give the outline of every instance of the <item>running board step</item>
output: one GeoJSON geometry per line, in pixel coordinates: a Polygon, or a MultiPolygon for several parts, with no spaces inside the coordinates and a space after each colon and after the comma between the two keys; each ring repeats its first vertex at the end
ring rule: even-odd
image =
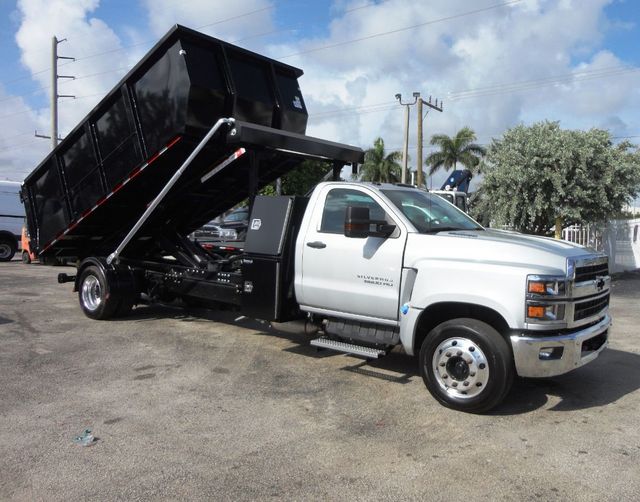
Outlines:
{"type": "Polygon", "coordinates": [[[316,339],[311,340],[310,345],[321,348],[324,348],[340,352],[356,355],[370,359],[376,359],[387,354],[387,352],[381,349],[372,348],[334,340],[327,337],[321,337],[316,339]]]}

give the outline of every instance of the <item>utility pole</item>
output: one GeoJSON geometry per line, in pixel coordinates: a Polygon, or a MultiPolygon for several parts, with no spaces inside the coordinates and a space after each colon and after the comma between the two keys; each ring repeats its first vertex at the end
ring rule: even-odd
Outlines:
{"type": "MultiPolygon", "coordinates": [[[[51,63],[52,67],[51,84],[51,137],[52,149],[55,149],[58,143],[59,138],[58,133],[58,97],[76,98],[72,95],[58,95],[58,79],[64,78],[67,79],[75,79],[75,76],[59,75],[58,76],[57,65],[59,59],[65,59],[75,61],[73,57],[58,56],[57,51],[58,44],[65,41],[67,39],[58,40],[56,36],[52,36],[52,58],[51,63]]],[[[45,136],[36,134],[37,137],[47,137],[45,136]]]]}
{"type": "Polygon", "coordinates": [[[409,123],[410,114],[409,107],[415,105],[421,93],[413,92],[414,101],[405,103],[402,102],[402,95],[399,93],[394,96],[399,102],[403,106],[405,106],[405,123],[404,136],[403,159],[403,166],[401,180],[402,183],[406,183],[408,175],[408,145],[409,123]]]}
{"type": "Polygon", "coordinates": [[[418,116],[417,129],[418,133],[417,142],[417,179],[416,183],[418,187],[422,187],[423,183],[423,127],[423,123],[426,113],[423,117],[422,108],[423,103],[428,107],[437,111],[442,112],[443,110],[443,104],[442,100],[438,105],[438,99],[436,98],[435,103],[432,103],[432,99],[430,95],[428,102],[419,97],[419,92],[418,94],[417,102],[418,106],[418,110],[417,112],[418,116]]]}
{"type": "Polygon", "coordinates": [[[418,95],[417,104],[417,149],[416,172],[416,184],[418,188],[422,188],[423,178],[423,105],[423,99],[418,95]]]}

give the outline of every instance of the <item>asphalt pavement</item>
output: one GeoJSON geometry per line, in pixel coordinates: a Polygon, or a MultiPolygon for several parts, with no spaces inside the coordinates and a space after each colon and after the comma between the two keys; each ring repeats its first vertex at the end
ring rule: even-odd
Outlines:
{"type": "Polygon", "coordinates": [[[611,310],[614,320],[610,346],[596,361],[565,376],[542,380],[518,380],[504,404],[488,415],[462,414],[439,406],[424,387],[414,359],[397,350],[378,362],[368,363],[353,357],[314,350],[305,336],[276,332],[264,324],[237,317],[237,313],[182,308],[178,305],[138,306],[126,320],[94,321],[84,317],[69,284],[56,284],[56,274],[69,269],[13,262],[0,264],[0,500],[150,500],[164,499],[219,500],[288,499],[299,500],[521,500],[604,501],[640,500],[640,307],[640,274],[630,274],[614,281],[611,310]],[[72,440],[89,427],[97,439],[90,447],[79,446],[72,440]]]}

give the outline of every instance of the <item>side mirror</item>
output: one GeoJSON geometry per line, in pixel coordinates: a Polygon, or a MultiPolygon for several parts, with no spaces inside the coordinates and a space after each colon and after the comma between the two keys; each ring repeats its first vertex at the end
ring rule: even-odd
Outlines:
{"type": "Polygon", "coordinates": [[[344,236],[352,238],[365,238],[369,236],[370,232],[370,217],[369,208],[365,207],[348,206],[346,211],[344,229],[344,236]]]}
{"type": "Polygon", "coordinates": [[[383,220],[370,220],[369,207],[348,206],[346,212],[344,230],[344,236],[351,238],[365,238],[369,236],[387,238],[394,232],[397,226],[389,224],[383,220]],[[375,229],[370,228],[375,225],[375,229]]]}

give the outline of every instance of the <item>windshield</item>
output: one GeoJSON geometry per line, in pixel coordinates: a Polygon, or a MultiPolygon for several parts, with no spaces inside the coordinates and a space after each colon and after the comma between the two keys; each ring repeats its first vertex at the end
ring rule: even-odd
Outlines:
{"type": "Polygon", "coordinates": [[[381,190],[411,222],[420,233],[432,233],[451,230],[483,230],[483,228],[454,206],[440,197],[426,192],[405,190],[393,190],[381,190]]]}

